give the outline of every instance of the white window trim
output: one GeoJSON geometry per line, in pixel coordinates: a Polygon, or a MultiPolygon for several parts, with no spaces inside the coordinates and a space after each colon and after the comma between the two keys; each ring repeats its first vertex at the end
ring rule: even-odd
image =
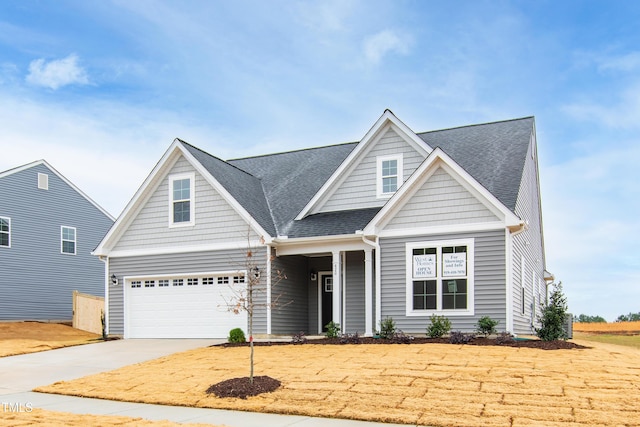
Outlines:
{"type": "Polygon", "coordinates": [[[382,165],[384,161],[396,160],[397,164],[397,187],[396,191],[400,188],[404,181],[403,164],[403,154],[396,154],[394,155],[390,155],[380,156],[376,157],[377,168],[376,169],[376,190],[377,198],[382,199],[387,199],[391,197],[396,192],[383,192],[383,184],[382,165]]]}
{"type": "Polygon", "coordinates": [[[169,228],[195,226],[195,173],[182,173],[178,174],[169,175],[168,180],[169,187],[168,188],[168,220],[169,228]],[[173,203],[174,203],[173,194],[173,185],[174,181],[181,180],[184,179],[190,179],[190,196],[189,200],[190,204],[190,221],[186,222],[174,222],[173,203]]]}
{"type": "Polygon", "coordinates": [[[414,242],[406,243],[406,254],[405,258],[406,264],[406,316],[410,317],[421,316],[431,316],[431,314],[457,316],[471,316],[475,314],[474,298],[475,252],[474,246],[476,241],[473,238],[469,239],[462,239],[446,240],[414,242]],[[442,247],[447,247],[450,246],[467,246],[467,310],[462,310],[442,309],[442,293],[440,284],[442,279],[442,262],[438,262],[438,269],[440,270],[437,275],[438,284],[437,289],[438,297],[436,310],[414,310],[413,307],[413,250],[423,248],[437,248],[437,253],[441,260],[442,247]]]}
{"type": "Polygon", "coordinates": [[[61,226],[60,231],[60,253],[66,255],[76,255],[77,253],[77,230],[75,227],[65,226],[61,226]],[[63,243],[66,242],[71,242],[69,241],[73,241],[74,245],[74,251],[73,253],[69,252],[65,252],[63,249],[64,247],[63,243]],[[64,229],[72,229],[74,232],[74,240],[65,239],[64,236],[64,229]]]}
{"type": "Polygon", "coordinates": [[[0,217],[0,219],[6,220],[8,223],[9,228],[8,232],[1,232],[4,234],[8,234],[8,246],[0,246],[0,248],[11,248],[11,244],[12,238],[11,240],[12,234],[12,229],[11,218],[9,217],[0,217]]]}

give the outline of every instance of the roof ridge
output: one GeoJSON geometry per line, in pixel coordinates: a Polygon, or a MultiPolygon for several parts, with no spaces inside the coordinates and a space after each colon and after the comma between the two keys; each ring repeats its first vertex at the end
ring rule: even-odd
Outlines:
{"type": "Polygon", "coordinates": [[[503,123],[518,121],[529,119],[535,119],[535,116],[524,116],[524,117],[502,120],[498,120],[489,122],[472,124],[469,125],[457,126],[447,128],[439,129],[428,131],[417,132],[416,135],[421,135],[431,133],[446,131],[473,127],[489,125],[503,123]]]}
{"type": "Polygon", "coordinates": [[[175,138],[183,144],[187,145],[192,148],[219,161],[220,161],[233,168],[256,179],[262,183],[261,179],[241,168],[235,165],[230,163],[227,161],[209,153],[200,148],[193,145],[179,138],[175,138]]]}
{"type": "Polygon", "coordinates": [[[239,158],[228,159],[227,162],[244,160],[251,159],[261,158],[280,155],[315,150],[328,148],[341,146],[353,144],[357,144],[361,141],[352,141],[350,142],[346,142],[326,145],[324,146],[309,147],[291,150],[289,151],[283,151],[252,156],[241,157],[239,158]]]}

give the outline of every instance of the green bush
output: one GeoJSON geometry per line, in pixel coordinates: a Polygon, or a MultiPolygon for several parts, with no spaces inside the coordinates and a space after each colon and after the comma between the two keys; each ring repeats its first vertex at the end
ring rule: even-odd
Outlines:
{"type": "Polygon", "coordinates": [[[396,328],[394,320],[390,317],[386,317],[385,319],[380,321],[380,337],[384,339],[393,339],[396,332],[396,328]]]}
{"type": "Polygon", "coordinates": [[[497,332],[495,328],[498,325],[499,321],[495,320],[488,316],[484,316],[478,320],[477,325],[477,332],[484,335],[486,337],[497,332]]]}
{"type": "Polygon", "coordinates": [[[427,328],[427,335],[431,338],[440,338],[449,332],[451,328],[451,323],[449,319],[444,316],[438,316],[433,313],[430,320],[431,324],[427,328]]]}
{"type": "Polygon", "coordinates": [[[326,325],[324,326],[327,330],[326,334],[327,338],[336,338],[340,337],[341,332],[339,324],[334,322],[333,320],[326,325]]]}
{"type": "Polygon", "coordinates": [[[231,343],[244,343],[246,342],[246,338],[244,333],[242,329],[240,328],[235,328],[231,330],[230,331],[228,341],[231,343]]]}
{"type": "Polygon", "coordinates": [[[541,315],[538,317],[541,327],[535,329],[537,336],[544,341],[552,341],[560,339],[568,339],[564,327],[566,315],[568,309],[566,299],[562,291],[562,287],[561,282],[557,284],[553,284],[554,288],[550,296],[549,303],[543,306],[541,315]]]}

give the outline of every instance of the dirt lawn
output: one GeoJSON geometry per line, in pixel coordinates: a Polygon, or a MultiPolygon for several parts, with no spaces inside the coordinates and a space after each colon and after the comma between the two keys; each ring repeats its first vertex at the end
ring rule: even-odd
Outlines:
{"type": "Polygon", "coordinates": [[[245,399],[220,398],[204,393],[209,386],[223,380],[247,375],[249,351],[246,347],[225,348],[219,347],[196,349],[77,380],[40,387],[36,391],[128,401],[367,420],[438,426],[612,426],[640,426],[640,351],[625,347],[593,343],[577,342],[594,348],[550,351],[529,348],[487,347],[442,344],[378,345],[289,345],[256,348],[256,375],[267,375],[282,381],[282,387],[275,392],[245,399]]]}
{"type": "Polygon", "coordinates": [[[100,339],[100,335],[76,329],[66,325],[53,323],[29,322],[0,322],[0,357],[43,351],[58,348],[94,342],[100,339]]]}

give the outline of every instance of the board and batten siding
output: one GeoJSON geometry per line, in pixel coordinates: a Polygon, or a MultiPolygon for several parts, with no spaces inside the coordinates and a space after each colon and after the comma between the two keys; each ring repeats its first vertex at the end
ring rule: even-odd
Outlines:
{"type": "Polygon", "coordinates": [[[403,207],[385,227],[386,230],[405,229],[418,226],[422,227],[446,225],[490,222],[499,220],[493,213],[456,180],[440,166],[411,198],[410,202],[403,207]]]}
{"type": "Polygon", "coordinates": [[[193,167],[182,155],[172,168],[168,175],[164,177],[158,186],[123,234],[113,250],[124,250],[186,246],[212,243],[233,242],[243,238],[254,240],[259,238],[255,232],[250,231],[247,223],[226,201],[193,167]],[[169,195],[169,175],[195,172],[195,226],[169,227],[170,210],[169,195]]]}
{"type": "Polygon", "coordinates": [[[91,254],[113,223],[113,220],[44,164],[38,163],[31,167],[6,175],[0,179],[0,216],[11,218],[11,247],[0,247],[0,320],[72,320],[72,294],[74,290],[97,296],[104,296],[105,263],[91,254]],[[76,228],[76,255],[61,254],[61,225],[76,228]],[[38,189],[38,173],[48,175],[48,189],[38,189]]]}
{"type": "Polygon", "coordinates": [[[338,187],[317,212],[326,212],[376,207],[383,206],[388,199],[382,198],[377,198],[376,180],[377,176],[377,157],[401,154],[403,155],[403,182],[412,174],[426,158],[418,152],[390,127],[381,138],[360,161],[347,177],[340,183],[338,187]]]}
{"type": "MultiPolygon", "coordinates": [[[[124,335],[124,320],[123,277],[136,276],[175,275],[186,275],[194,273],[205,273],[226,272],[232,270],[245,271],[247,264],[246,249],[240,246],[244,243],[238,243],[238,249],[231,250],[198,252],[128,257],[115,257],[109,258],[109,274],[115,274],[119,282],[115,285],[110,284],[108,289],[109,335],[124,335]]],[[[266,304],[266,294],[259,292],[255,297],[258,308],[254,314],[254,332],[265,334],[267,329],[266,304]]],[[[253,262],[262,271],[266,271],[266,248],[253,248],[253,262]]],[[[237,316],[246,316],[246,312],[242,312],[237,316]]],[[[212,311],[219,308],[212,307],[212,311]]],[[[266,277],[262,277],[263,282],[266,277]]]]}
{"type": "Polygon", "coordinates": [[[528,224],[525,231],[513,237],[512,264],[512,292],[514,319],[514,334],[530,334],[535,332],[533,327],[538,324],[536,317],[540,312],[540,304],[546,298],[546,287],[544,283],[544,253],[542,228],[541,205],[539,190],[539,174],[538,169],[535,136],[532,134],[515,208],[515,213],[528,224]],[[525,294],[525,312],[522,314],[522,293],[523,287],[525,294]],[[524,257],[524,273],[522,269],[521,261],[524,257]],[[537,307],[533,307],[534,301],[537,307]]]}
{"type": "Polygon", "coordinates": [[[452,329],[467,332],[475,330],[478,319],[485,315],[499,321],[497,330],[504,330],[506,321],[505,230],[495,230],[482,232],[387,238],[380,238],[381,254],[381,318],[392,317],[397,327],[407,333],[424,334],[430,322],[430,316],[406,316],[406,243],[415,242],[464,239],[474,239],[474,297],[475,311],[473,316],[463,316],[447,315],[452,324],[452,329]]]}
{"type": "Polygon", "coordinates": [[[272,265],[272,289],[271,294],[273,305],[271,312],[272,323],[271,333],[275,335],[292,335],[307,330],[309,311],[309,295],[307,258],[303,256],[283,256],[274,258],[272,265]]]}

